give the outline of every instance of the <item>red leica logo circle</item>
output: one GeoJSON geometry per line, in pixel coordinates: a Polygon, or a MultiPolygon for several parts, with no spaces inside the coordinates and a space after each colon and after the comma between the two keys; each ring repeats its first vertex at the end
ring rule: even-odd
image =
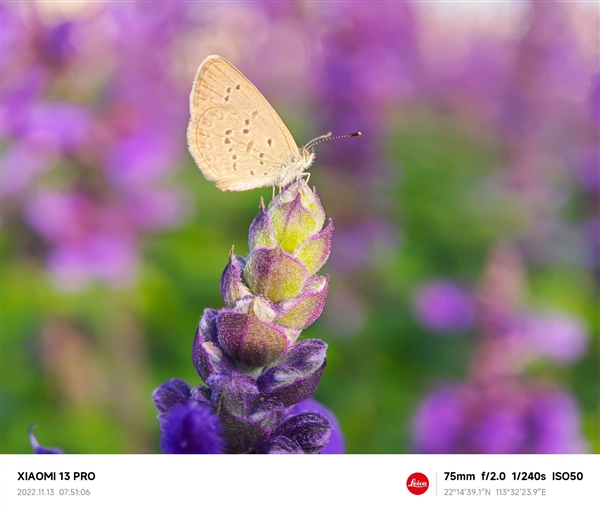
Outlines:
{"type": "Polygon", "coordinates": [[[425,493],[429,487],[429,482],[428,478],[423,474],[418,472],[410,475],[407,480],[406,485],[409,491],[413,494],[417,495],[421,495],[425,493]]]}

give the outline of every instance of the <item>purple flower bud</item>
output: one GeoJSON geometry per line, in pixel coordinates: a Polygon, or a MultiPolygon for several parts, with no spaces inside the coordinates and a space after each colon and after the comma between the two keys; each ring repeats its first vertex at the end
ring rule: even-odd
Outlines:
{"type": "Polygon", "coordinates": [[[303,288],[308,277],[305,266],[296,258],[279,247],[274,249],[262,248],[254,249],[249,255],[244,272],[244,278],[254,293],[263,295],[275,303],[296,296],[303,288]]]}
{"type": "Polygon", "coordinates": [[[257,423],[251,420],[231,414],[227,412],[221,412],[219,416],[222,426],[222,430],[221,434],[226,444],[227,452],[232,453],[248,453],[255,452],[268,435],[268,431],[264,429],[257,423]]]}
{"type": "Polygon", "coordinates": [[[322,454],[345,454],[345,440],[341,428],[337,419],[331,411],[314,399],[308,399],[295,405],[291,412],[291,415],[297,415],[297,414],[309,411],[318,413],[322,415],[328,420],[332,427],[330,439],[326,446],[319,452],[322,454]]]}
{"type": "Polygon", "coordinates": [[[204,313],[200,320],[199,325],[196,331],[192,347],[192,360],[195,368],[199,376],[205,381],[210,374],[218,372],[228,372],[233,369],[233,363],[218,345],[218,336],[217,323],[218,311],[213,309],[205,309],[204,313]]]}
{"type": "Polygon", "coordinates": [[[272,439],[283,436],[295,441],[305,453],[317,453],[326,446],[329,441],[331,432],[331,426],[326,418],[319,413],[305,412],[289,418],[285,421],[273,432],[272,439]]]}
{"type": "Polygon", "coordinates": [[[260,367],[276,361],[285,350],[294,340],[287,339],[289,335],[285,330],[271,322],[276,313],[269,301],[262,298],[258,297],[248,300],[238,301],[235,310],[224,309],[219,312],[218,323],[219,343],[232,358],[249,366],[260,367]]]}
{"type": "Polygon", "coordinates": [[[229,262],[225,268],[221,277],[221,290],[225,305],[229,308],[233,308],[238,300],[251,295],[251,292],[245,283],[243,277],[243,272],[246,262],[244,258],[234,255],[232,247],[230,254],[229,262]]]}
{"type": "Polygon", "coordinates": [[[198,339],[202,341],[207,341],[216,342],[218,338],[217,322],[218,312],[216,309],[206,308],[199,322],[198,330],[199,328],[198,336],[202,338],[198,339]]]}
{"type": "Polygon", "coordinates": [[[294,298],[282,301],[276,306],[279,313],[276,319],[277,324],[288,326],[300,330],[304,329],[313,323],[321,314],[323,310],[329,289],[329,277],[315,276],[309,279],[306,285],[300,294],[294,298]]]}
{"type": "Polygon", "coordinates": [[[197,330],[192,352],[192,358],[194,366],[200,377],[206,382],[210,375],[230,372],[234,369],[234,365],[231,359],[223,351],[218,345],[212,342],[199,342],[200,336],[198,338],[199,330],[197,330]]]}
{"type": "Polygon", "coordinates": [[[227,451],[236,453],[253,452],[286,417],[289,409],[277,401],[260,396],[256,383],[253,378],[237,370],[227,375],[212,375],[208,380],[209,386],[212,392],[211,402],[222,423],[223,429],[222,435],[226,443],[227,451]]]}
{"type": "Polygon", "coordinates": [[[161,438],[160,445],[164,452],[170,454],[217,454],[223,452],[223,441],[220,436],[221,428],[218,417],[212,411],[210,406],[193,401],[175,405],[165,416],[161,425],[161,438]]]}
{"type": "Polygon", "coordinates": [[[275,232],[277,241],[285,251],[293,252],[306,241],[309,237],[318,232],[321,228],[319,221],[314,216],[303,204],[301,195],[297,194],[291,202],[279,204],[269,208],[269,213],[275,232]]]}
{"type": "Polygon", "coordinates": [[[64,451],[58,448],[50,448],[42,446],[38,443],[33,433],[33,429],[38,426],[32,424],[29,429],[29,439],[35,454],[64,454],[64,451]]]}
{"type": "Polygon", "coordinates": [[[296,344],[290,352],[286,355],[286,359],[284,363],[291,365],[298,369],[301,373],[308,374],[317,371],[325,362],[327,344],[319,339],[306,339],[296,344]]]}
{"type": "Polygon", "coordinates": [[[300,247],[295,251],[295,255],[304,265],[309,276],[314,274],[319,271],[328,259],[331,252],[331,244],[332,234],[334,227],[331,218],[326,228],[320,232],[312,236],[300,247]]]}
{"type": "Polygon", "coordinates": [[[253,411],[249,418],[266,431],[270,433],[288,416],[288,408],[280,402],[274,399],[265,399],[262,395],[255,404],[253,411]]]}
{"type": "MultiPolygon", "coordinates": [[[[325,220],[325,213],[315,189],[311,189],[302,179],[285,188],[269,205],[268,211],[272,218],[278,220],[273,222],[278,240],[286,239],[284,247],[293,240],[302,240],[302,236],[298,236],[295,228],[298,224],[298,220],[305,217],[307,213],[314,222],[314,225],[311,230],[313,234],[321,230],[325,220]]],[[[300,232],[306,231],[301,228],[300,232]]]]}
{"type": "Polygon", "coordinates": [[[153,400],[156,407],[160,413],[165,413],[171,410],[175,405],[187,402],[190,398],[190,386],[184,381],[178,378],[173,378],[164,383],[153,392],[153,400]]]}
{"type": "Polygon", "coordinates": [[[275,234],[269,215],[268,215],[265,207],[263,198],[261,197],[258,215],[255,218],[251,224],[249,232],[249,247],[251,251],[256,247],[264,247],[271,248],[275,247],[275,234]]]}
{"type": "Polygon", "coordinates": [[[212,402],[216,407],[217,413],[225,411],[234,415],[242,417],[249,415],[258,399],[259,393],[255,380],[249,376],[236,370],[227,375],[219,374],[212,375],[208,380],[208,384],[212,392],[212,402]]]}
{"type": "Polygon", "coordinates": [[[290,406],[311,397],[314,393],[326,366],[325,356],[327,345],[318,339],[309,339],[300,342],[292,348],[288,354],[285,362],[264,372],[256,381],[263,397],[279,401],[285,405],[290,406]]]}
{"type": "Polygon", "coordinates": [[[190,390],[190,399],[194,400],[194,401],[206,404],[212,406],[212,393],[209,387],[203,385],[199,385],[190,390]]]}
{"type": "Polygon", "coordinates": [[[275,438],[267,440],[260,448],[258,452],[262,454],[304,454],[304,452],[298,443],[294,440],[282,435],[275,438]]]}

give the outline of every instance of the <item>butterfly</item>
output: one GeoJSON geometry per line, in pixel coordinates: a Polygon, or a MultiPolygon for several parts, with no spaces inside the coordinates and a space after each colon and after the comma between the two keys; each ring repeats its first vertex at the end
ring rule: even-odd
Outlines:
{"type": "Polygon", "coordinates": [[[282,188],[302,176],[315,160],[314,145],[324,140],[363,135],[359,132],[333,138],[330,133],[314,139],[302,147],[298,147],[292,135],[280,117],[263,95],[241,72],[225,59],[217,55],[211,55],[202,62],[197,72],[190,96],[190,120],[187,132],[188,149],[206,179],[215,183],[218,188],[225,191],[242,191],[269,186],[282,188]]]}

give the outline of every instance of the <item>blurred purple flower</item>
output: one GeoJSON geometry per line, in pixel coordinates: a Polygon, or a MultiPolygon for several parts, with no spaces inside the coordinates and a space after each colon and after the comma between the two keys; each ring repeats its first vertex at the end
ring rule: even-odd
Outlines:
{"type": "Polygon", "coordinates": [[[141,189],[136,191],[132,191],[128,198],[126,209],[127,215],[134,225],[140,228],[150,230],[159,230],[173,227],[179,224],[188,216],[190,208],[190,200],[189,196],[179,189],[165,187],[160,189],[141,189]]]}
{"type": "Polygon", "coordinates": [[[47,264],[58,285],[66,289],[79,289],[91,281],[103,281],[115,284],[128,284],[135,274],[137,258],[134,236],[130,227],[124,226],[118,221],[122,218],[118,210],[100,207],[94,204],[84,195],[41,190],[38,194],[32,197],[25,212],[27,222],[51,244],[48,256],[47,264]]]}
{"type": "Polygon", "coordinates": [[[50,252],[47,265],[58,287],[68,290],[78,290],[93,281],[105,282],[114,286],[121,287],[130,285],[135,278],[137,267],[137,251],[132,241],[125,236],[121,236],[110,233],[98,233],[86,238],[75,244],[62,244],[50,252]]]}
{"type": "Polygon", "coordinates": [[[507,382],[491,386],[472,384],[442,387],[429,395],[418,408],[413,423],[414,445],[416,453],[464,453],[501,454],[579,453],[587,451],[587,447],[581,432],[578,410],[572,397],[567,393],[548,389],[522,386],[507,382]]]}
{"type": "Polygon", "coordinates": [[[185,146],[180,137],[180,128],[187,122],[187,84],[180,79],[170,51],[178,43],[182,28],[190,23],[185,12],[195,7],[184,3],[155,6],[151,10],[140,1],[126,8],[111,3],[100,7],[92,14],[57,23],[38,15],[37,7],[2,6],[3,41],[20,55],[3,75],[3,95],[1,109],[6,138],[3,155],[3,196],[23,200],[22,210],[30,227],[46,241],[47,266],[60,288],[79,288],[94,280],[121,287],[130,285],[135,277],[139,239],[146,231],[170,228],[182,222],[188,213],[186,192],[165,185],[163,180],[179,168],[185,158],[185,146]],[[61,191],[40,187],[32,194],[28,192],[43,173],[65,173],[70,173],[61,191]]]}
{"type": "Polygon", "coordinates": [[[570,454],[584,453],[588,451],[587,444],[581,435],[580,414],[578,406],[570,394],[560,391],[538,393],[534,399],[534,404],[532,408],[536,431],[538,437],[535,443],[536,453],[551,454],[571,453],[570,454]]]}
{"type": "Polygon", "coordinates": [[[420,405],[413,422],[413,438],[416,448],[415,452],[436,453],[453,453],[453,446],[459,435],[465,408],[458,389],[451,387],[446,387],[438,390],[427,396],[420,405]]]}
{"type": "Polygon", "coordinates": [[[22,143],[13,145],[4,151],[0,157],[3,175],[2,178],[2,195],[6,198],[24,193],[27,188],[36,177],[44,173],[47,169],[50,158],[46,153],[37,151],[26,143],[22,143]]]}
{"type": "Polygon", "coordinates": [[[72,152],[76,150],[92,137],[93,126],[95,122],[94,116],[88,106],[67,102],[50,102],[39,104],[32,108],[25,122],[26,126],[20,136],[31,144],[31,148],[35,151],[43,151],[72,152]]]}
{"type": "Polygon", "coordinates": [[[424,327],[436,331],[464,331],[469,329],[473,323],[475,312],[475,306],[471,294],[449,281],[435,281],[427,284],[420,289],[415,298],[414,312],[417,319],[424,327]]]}
{"type": "Polygon", "coordinates": [[[107,158],[105,167],[107,175],[116,186],[128,189],[134,189],[162,177],[173,171],[173,163],[182,158],[181,148],[172,136],[149,130],[140,130],[127,137],[119,138],[107,153],[107,158]]]}
{"type": "Polygon", "coordinates": [[[567,363],[575,361],[583,355],[586,349],[588,334],[584,324],[577,318],[561,313],[557,313],[552,315],[534,316],[528,318],[525,327],[525,342],[531,344],[536,352],[541,355],[563,363],[567,363]]]}

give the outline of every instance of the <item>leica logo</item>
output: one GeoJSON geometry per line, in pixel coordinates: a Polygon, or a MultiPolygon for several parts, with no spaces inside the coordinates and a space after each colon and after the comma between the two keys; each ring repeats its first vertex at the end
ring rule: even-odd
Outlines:
{"type": "Polygon", "coordinates": [[[428,477],[421,473],[412,473],[408,478],[406,484],[407,487],[410,492],[415,495],[419,495],[424,494],[427,490],[429,486],[429,482],[428,477]]]}

